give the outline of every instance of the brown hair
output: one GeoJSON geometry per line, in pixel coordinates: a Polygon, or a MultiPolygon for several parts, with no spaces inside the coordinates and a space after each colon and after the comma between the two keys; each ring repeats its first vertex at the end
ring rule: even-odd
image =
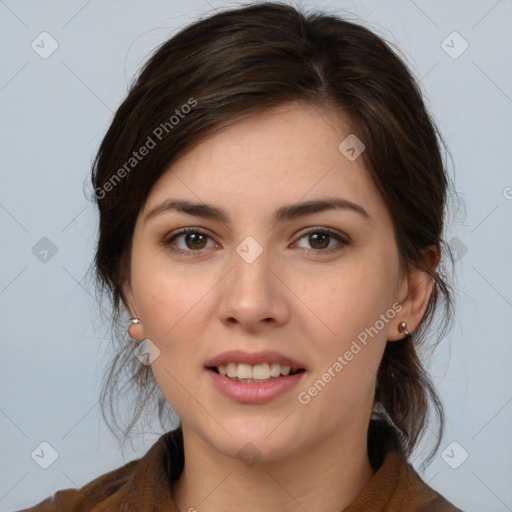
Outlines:
{"type": "Polygon", "coordinates": [[[451,289],[443,272],[447,260],[454,263],[449,247],[442,238],[449,181],[440,147],[446,146],[426,108],[418,85],[403,61],[382,38],[360,25],[325,13],[304,13],[291,6],[277,3],[261,3],[221,12],[191,24],[156,49],[141,71],[118,110],[102,142],[93,165],[92,180],[100,215],[99,238],[94,262],[99,290],[108,292],[114,308],[113,326],[123,330],[116,336],[120,344],[106,375],[101,396],[102,411],[112,431],[120,426],[115,407],[116,397],[132,388],[137,392],[129,423],[120,429],[126,437],[149,404],[157,404],[160,422],[167,405],[156,385],[149,367],[143,365],[132,354],[134,346],[127,342],[126,323],[121,324],[124,298],[122,285],[128,280],[132,236],[137,216],[155,182],[179,156],[219,128],[286,102],[299,101],[315,107],[334,109],[352,121],[354,133],[365,143],[366,149],[361,157],[392,216],[402,269],[420,268],[432,276],[434,287],[422,322],[406,342],[388,342],[377,376],[374,417],[397,433],[397,449],[408,457],[423,434],[431,404],[438,417],[437,451],[443,429],[443,409],[435,390],[417,355],[416,349],[423,346],[427,329],[433,326],[434,312],[441,310],[439,342],[450,322],[453,306],[451,289]],[[440,249],[441,261],[434,271],[427,264],[430,246],[440,249]],[[134,152],[151,142],[155,144],[143,158],[134,159],[134,152]],[[108,405],[113,422],[105,414],[108,405]]]}

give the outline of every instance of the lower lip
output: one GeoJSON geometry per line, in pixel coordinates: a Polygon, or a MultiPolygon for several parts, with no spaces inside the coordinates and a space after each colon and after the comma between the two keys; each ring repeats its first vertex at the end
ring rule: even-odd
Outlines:
{"type": "Polygon", "coordinates": [[[262,404],[270,401],[285,393],[295,387],[302,378],[305,371],[290,375],[277,378],[271,381],[260,383],[248,383],[238,382],[217,373],[212,370],[207,370],[211,377],[216,388],[223,394],[235,402],[243,404],[262,404]]]}

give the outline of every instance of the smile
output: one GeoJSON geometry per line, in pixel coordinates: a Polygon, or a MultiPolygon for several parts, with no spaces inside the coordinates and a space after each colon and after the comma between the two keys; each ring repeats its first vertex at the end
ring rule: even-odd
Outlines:
{"type": "Polygon", "coordinates": [[[218,355],[206,362],[205,369],[212,381],[214,388],[227,398],[239,404],[262,404],[273,400],[289,391],[298,384],[307,372],[307,368],[304,364],[276,351],[249,352],[241,350],[232,350],[218,355]]]}
{"type": "Polygon", "coordinates": [[[231,362],[226,365],[220,365],[211,369],[222,376],[226,376],[235,381],[249,383],[255,383],[268,382],[284,376],[292,375],[305,370],[298,368],[292,368],[286,365],[282,365],[278,363],[264,363],[253,365],[242,363],[237,363],[231,362]]]}

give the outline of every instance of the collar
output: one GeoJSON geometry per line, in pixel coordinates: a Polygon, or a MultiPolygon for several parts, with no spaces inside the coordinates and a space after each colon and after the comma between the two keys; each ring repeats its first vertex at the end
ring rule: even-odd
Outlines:
{"type": "MultiPolygon", "coordinates": [[[[341,512],[389,512],[405,510],[434,510],[438,512],[454,512],[458,510],[450,504],[424,483],[415,471],[397,451],[397,437],[392,428],[379,420],[371,420],[370,425],[368,446],[370,461],[375,471],[374,476],[354,502],[341,512]],[[420,508],[426,506],[434,508],[420,508]]],[[[111,493],[105,490],[105,499],[96,504],[95,512],[105,512],[115,510],[124,510],[132,512],[178,512],[172,498],[172,485],[183,471],[184,457],[181,424],[177,429],[163,434],[142,458],[132,462],[109,474],[112,479],[108,482],[102,481],[102,489],[111,489],[111,493]]]]}

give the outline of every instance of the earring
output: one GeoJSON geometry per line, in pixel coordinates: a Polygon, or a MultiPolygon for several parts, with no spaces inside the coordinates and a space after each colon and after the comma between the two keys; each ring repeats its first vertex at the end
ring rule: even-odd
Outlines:
{"type": "Polygon", "coordinates": [[[132,339],[136,340],[139,339],[135,337],[130,333],[132,326],[141,324],[141,320],[138,318],[131,318],[130,321],[130,323],[127,329],[128,334],[132,339]]]}
{"type": "Polygon", "coordinates": [[[403,334],[405,334],[405,337],[409,336],[410,334],[407,330],[407,323],[405,322],[401,322],[398,327],[398,331],[403,334]]]}

